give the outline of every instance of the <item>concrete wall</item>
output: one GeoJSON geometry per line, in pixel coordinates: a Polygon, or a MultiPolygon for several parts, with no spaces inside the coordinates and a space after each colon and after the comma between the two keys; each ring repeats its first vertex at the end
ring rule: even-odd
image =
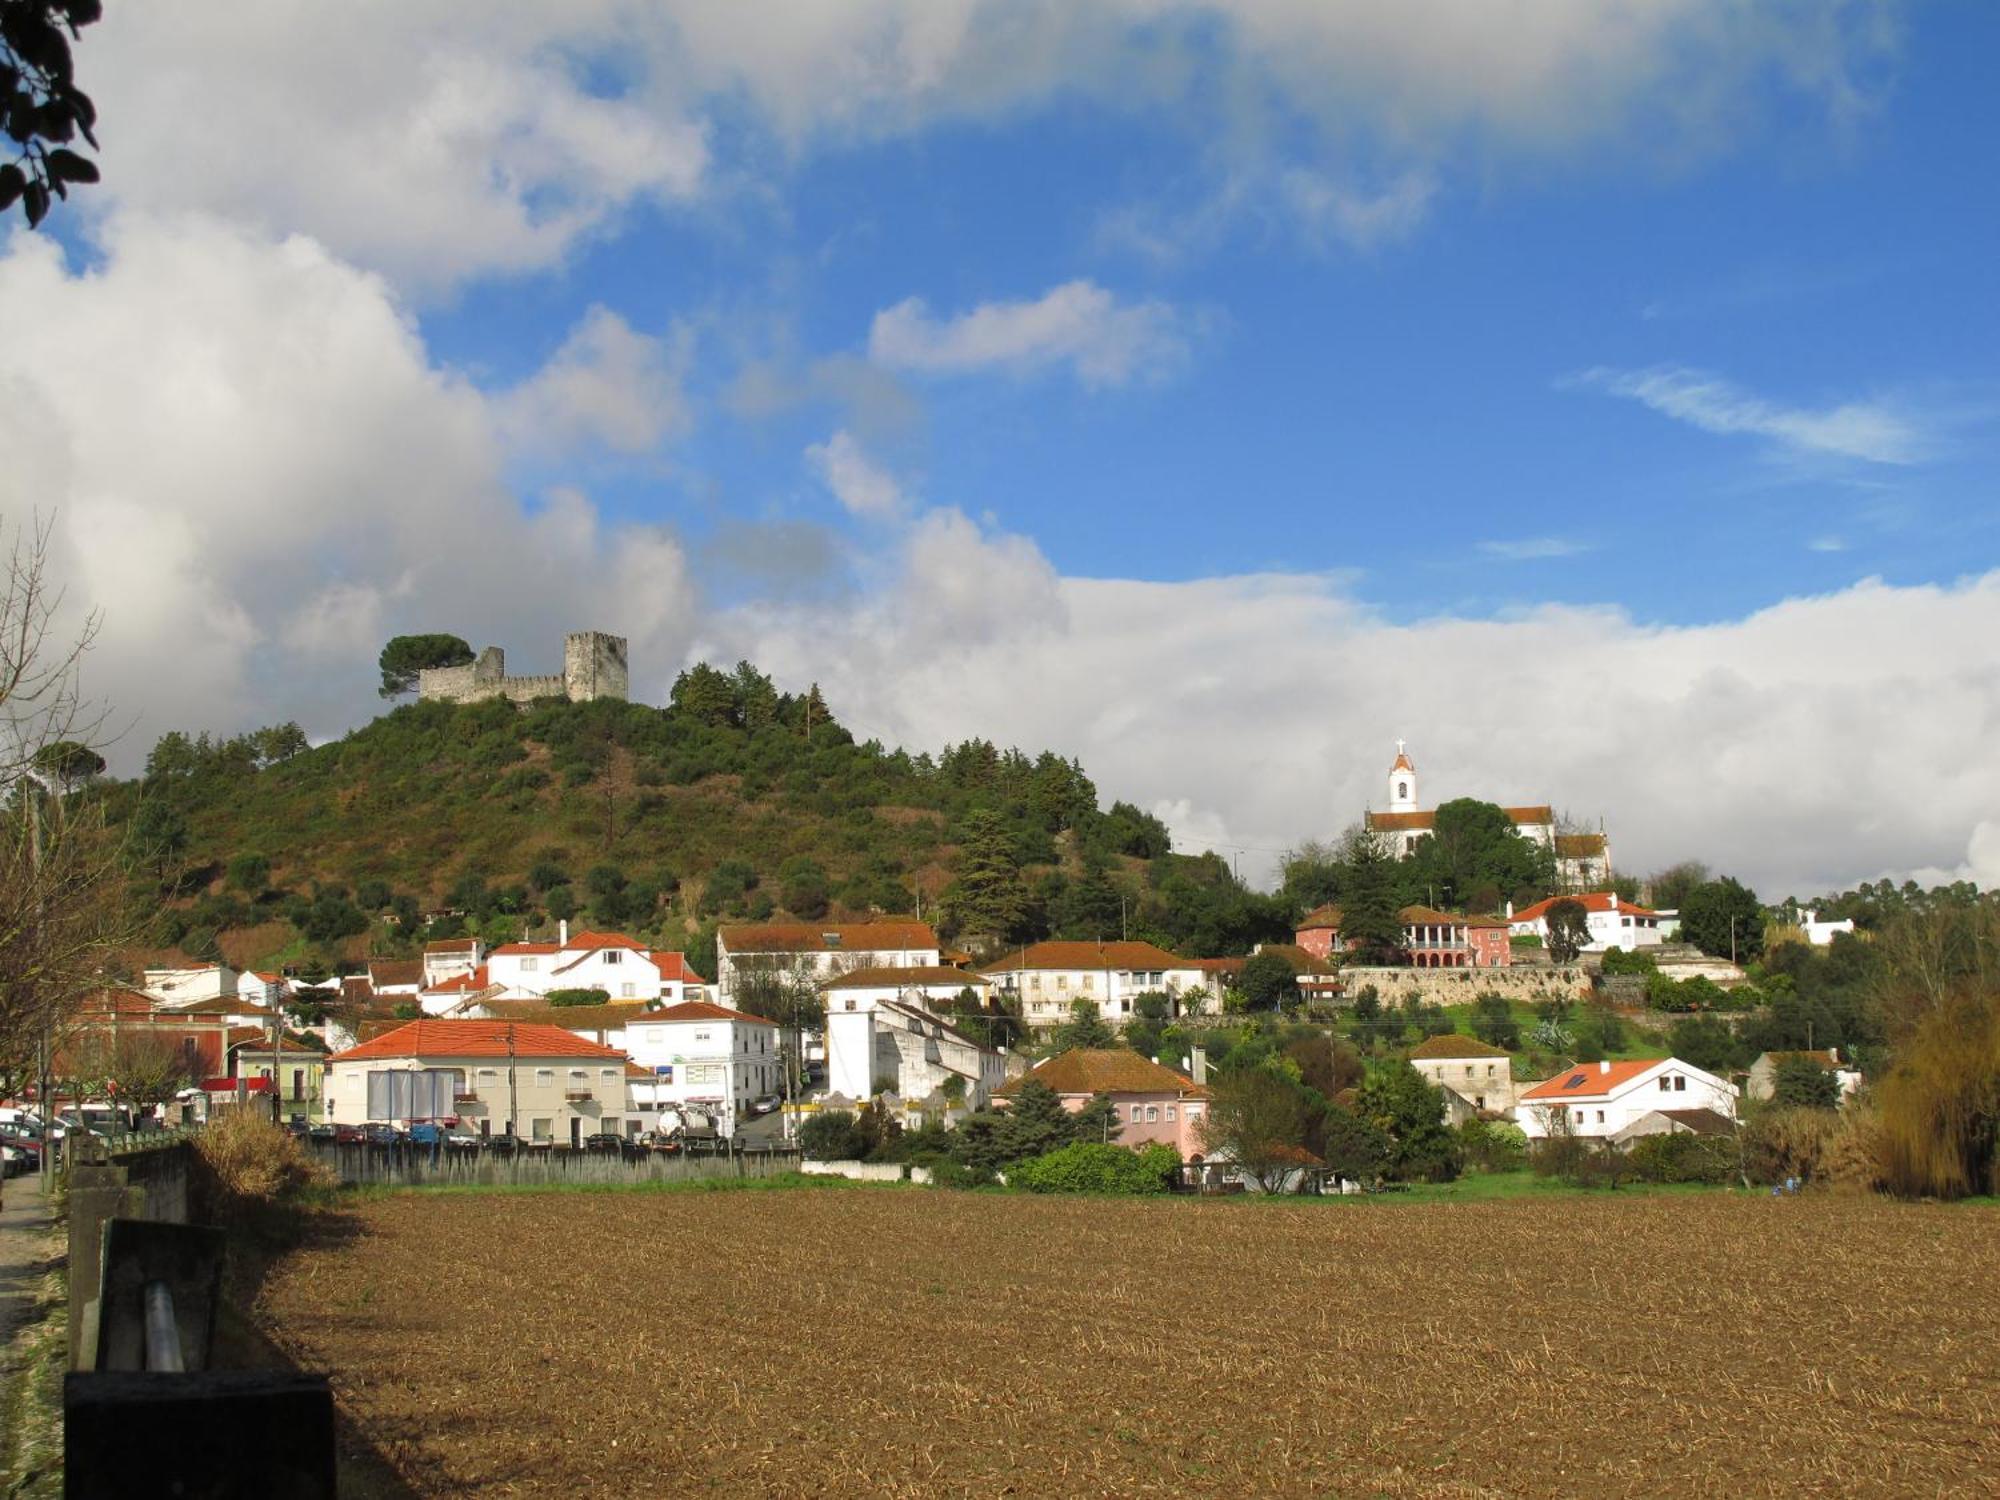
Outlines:
{"type": "MultiPolygon", "coordinates": [[[[804,1160],[797,1169],[806,1175],[834,1176],[856,1181],[871,1182],[897,1182],[905,1180],[905,1165],[900,1163],[878,1163],[855,1161],[826,1161],[804,1160]]],[[[930,1169],[922,1167],[909,1167],[907,1180],[920,1184],[929,1184],[933,1178],[930,1169]]]]}
{"type": "Polygon", "coordinates": [[[106,1222],[115,1217],[187,1224],[193,1146],[184,1140],[130,1152],[96,1153],[87,1160],[81,1148],[69,1169],[68,1207],[69,1327],[69,1368],[78,1370],[94,1368],[103,1239],[106,1222]]]}

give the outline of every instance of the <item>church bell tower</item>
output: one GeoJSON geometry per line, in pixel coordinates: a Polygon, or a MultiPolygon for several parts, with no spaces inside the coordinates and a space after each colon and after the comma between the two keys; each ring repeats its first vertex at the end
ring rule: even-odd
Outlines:
{"type": "Polygon", "coordinates": [[[1412,812],[1418,810],[1417,780],[1415,768],[1406,751],[1405,742],[1399,738],[1397,742],[1397,753],[1389,772],[1389,795],[1388,812],[1412,812]]]}

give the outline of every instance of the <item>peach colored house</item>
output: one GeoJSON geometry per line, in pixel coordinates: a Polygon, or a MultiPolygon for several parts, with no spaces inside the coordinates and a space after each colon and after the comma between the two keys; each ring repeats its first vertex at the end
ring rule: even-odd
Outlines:
{"type": "Polygon", "coordinates": [[[1207,1088],[1126,1048],[1107,1049],[1072,1049],[1045,1061],[995,1090],[994,1106],[1004,1108],[1030,1078],[1054,1090],[1070,1113],[1079,1112],[1096,1094],[1106,1094],[1115,1106],[1120,1124],[1119,1145],[1137,1147],[1156,1142],[1171,1146],[1186,1160],[1202,1156],[1207,1151],[1201,1133],[1210,1095],[1207,1088]]]}
{"type": "MultiPolygon", "coordinates": [[[[1411,967],[1495,968],[1511,966],[1510,924],[1501,917],[1459,915],[1421,906],[1407,906],[1399,914],[1403,929],[1403,943],[1411,967]]],[[[1341,933],[1342,915],[1337,905],[1320,906],[1303,918],[1295,932],[1296,946],[1322,961],[1347,947],[1341,933]]]]}

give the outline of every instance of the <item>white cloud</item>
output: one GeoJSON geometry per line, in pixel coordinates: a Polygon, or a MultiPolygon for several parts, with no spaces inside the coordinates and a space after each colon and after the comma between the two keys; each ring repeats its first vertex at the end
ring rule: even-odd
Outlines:
{"type": "Polygon", "coordinates": [[[876,314],[869,333],[869,355],[886,367],[943,375],[997,369],[1020,375],[1067,363],[1081,382],[1090,387],[1120,386],[1135,380],[1163,378],[1181,369],[1189,354],[1183,318],[1169,305],[1155,301],[1122,304],[1108,291],[1085,279],[1061,284],[1034,300],[983,303],[948,320],[935,319],[922,299],[912,298],[876,314]]]}
{"type": "Polygon", "coordinates": [[[1542,560],[1572,556],[1591,551],[1593,544],[1568,538],[1550,536],[1533,538],[1483,540],[1477,543],[1478,549],[1487,555],[1510,561],[1542,560]]]}
{"type": "Polygon", "coordinates": [[[597,442],[624,453],[645,453],[688,428],[689,416],[682,388],[692,343],[684,333],[670,340],[635,332],[618,313],[593,305],[548,363],[501,402],[500,416],[512,440],[522,448],[558,451],[584,442],[597,442]]]}
{"type": "Polygon", "coordinates": [[[1844,538],[1836,535],[1824,535],[1811,539],[1807,545],[1809,550],[1820,553],[1835,553],[1847,550],[1848,544],[1844,538]]]}
{"type": "Polygon", "coordinates": [[[1795,453],[1858,459],[1880,464],[1907,465],[1923,461],[1932,447],[1930,436],[1916,417],[1882,401],[1851,401],[1820,409],[1785,406],[1751,394],[1720,376],[1682,367],[1664,366],[1640,370],[1591,369],[1575,378],[1575,384],[1636,401],[1661,414],[1717,435],[1760,435],[1795,453]]]}
{"type": "Polygon", "coordinates": [[[902,515],[906,506],[905,496],[895,477],[875,463],[846,429],[837,430],[825,443],[808,446],[805,457],[832,495],[852,514],[868,520],[890,520],[902,515]]]}
{"type": "Polygon", "coordinates": [[[44,236],[13,236],[0,261],[0,447],[33,483],[34,504],[58,515],[57,562],[73,603],[103,608],[104,630],[87,663],[86,688],[133,728],[115,756],[125,769],[168,727],[232,728],[296,718],[317,735],[340,729],[368,709],[374,652],[395,631],[440,629],[507,646],[524,669],[554,669],[563,631],[595,627],[631,635],[642,691],[662,691],[689,632],[695,604],[677,540],[651,526],[607,526],[583,497],[561,493],[528,510],[502,484],[503,444],[493,402],[435,364],[385,286],[301,237],[275,242],[209,221],[132,217],[106,225],[101,266],[73,276],[44,236]]]}
{"type": "Polygon", "coordinates": [[[1296,168],[1284,172],[1281,181],[1283,199],[1307,238],[1322,244],[1336,243],[1362,251],[1407,237],[1421,224],[1438,189],[1434,174],[1419,169],[1406,172],[1377,193],[1365,191],[1313,170],[1296,168]]]}

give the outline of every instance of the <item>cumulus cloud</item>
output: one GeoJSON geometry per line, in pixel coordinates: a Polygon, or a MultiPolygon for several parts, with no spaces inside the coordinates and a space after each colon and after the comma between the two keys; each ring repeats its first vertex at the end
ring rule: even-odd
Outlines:
{"type": "Polygon", "coordinates": [[[825,443],[811,445],[806,451],[806,460],[824,484],[849,513],[867,520],[890,520],[903,514],[906,499],[895,477],[872,460],[846,429],[837,430],[825,443]]]}
{"type": "Polygon", "coordinates": [[[618,314],[602,306],[592,306],[548,363],[501,402],[500,417],[514,443],[526,449],[558,450],[593,441],[625,453],[647,453],[690,425],[682,384],[692,348],[684,332],[670,340],[637,332],[618,314]]]}
{"type": "Polygon", "coordinates": [[[694,604],[678,540],[653,527],[607,525],[583,496],[562,492],[525,507],[502,482],[504,450],[493,401],[432,361],[412,323],[381,282],[299,236],[277,241],[207,220],[128,217],[106,225],[100,266],[74,275],[43,236],[13,236],[0,261],[0,447],[33,483],[34,503],[57,516],[57,563],[73,601],[102,607],[105,627],[88,663],[86,689],[135,723],[117,753],[125,769],[167,727],[234,728],[297,717],[315,735],[345,727],[366,709],[373,656],[390,632],[439,629],[509,646],[525,668],[555,669],[563,631],[594,626],[632,636],[636,656],[664,674],[688,636],[694,604]]]}
{"type": "Polygon", "coordinates": [[[1636,401],[1656,412],[1713,434],[1760,436],[1793,453],[1856,459],[1878,464],[1905,465],[1921,462],[1931,452],[1931,438],[1918,418],[1882,401],[1850,401],[1819,409],[1784,405],[1755,395],[1714,374],[1674,365],[1631,371],[1597,368],[1579,374],[1575,384],[1636,401]]]}
{"type": "Polygon", "coordinates": [[[869,356],[888,367],[930,374],[953,374],[999,369],[1019,376],[1066,364],[1087,387],[1121,386],[1138,379],[1159,379],[1178,371],[1189,354],[1183,317],[1163,302],[1121,303],[1112,293],[1085,279],[1057,285],[1038,299],[984,303],[948,319],[935,318],[922,298],[911,298],[876,314],[869,333],[869,356]]]}

